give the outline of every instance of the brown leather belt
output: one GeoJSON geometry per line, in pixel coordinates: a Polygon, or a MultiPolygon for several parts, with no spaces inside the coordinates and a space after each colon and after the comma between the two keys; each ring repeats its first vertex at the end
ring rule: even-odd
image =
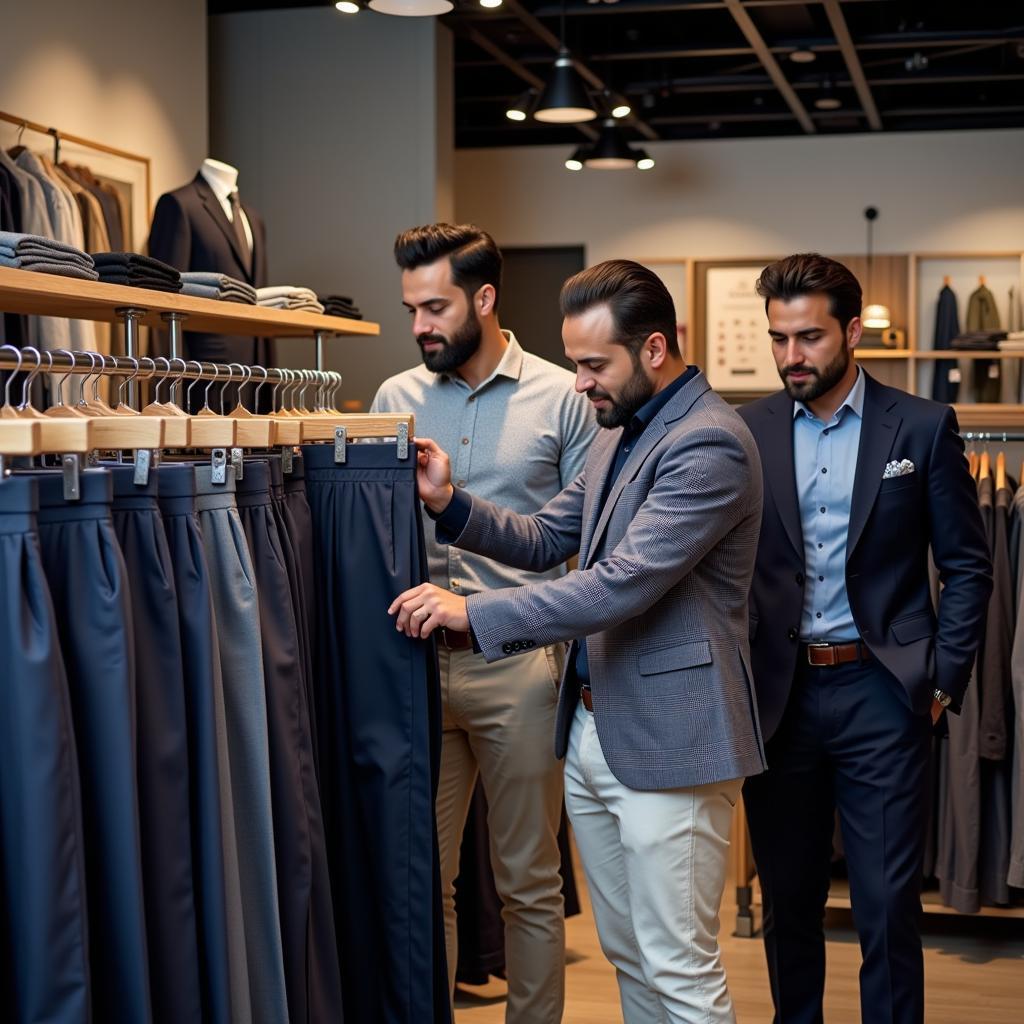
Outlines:
{"type": "Polygon", "coordinates": [[[592,713],[593,712],[592,691],[589,686],[581,686],[580,691],[581,700],[586,710],[592,713]]]}
{"type": "Polygon", "coordinates": [[[449,650],[454,651],[470,650],[473,649],[472,635],[468,632],[457,631],[442,627],[439,632],[438,641],[440,645],[449,650]]]}
{"type": "Polygon", "coordinates": [[[811,643],[806,645],[807,663],[816,667],[829,667],[854,662],[871,660],[872,656],[871,652],[863,642],[859,640],[841,644],[811,643]]]}

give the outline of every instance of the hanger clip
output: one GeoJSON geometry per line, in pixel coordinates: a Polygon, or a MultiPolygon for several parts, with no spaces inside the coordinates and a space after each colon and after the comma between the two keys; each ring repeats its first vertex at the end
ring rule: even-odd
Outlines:
{"type": "Polygon", "coordinates": [[[234,468],[236,481],[242,480],[244,476],[243,450],[239,447],[235,447],[231,449],[230,459],[232,467],[234,468]]]}
{"type": "Polygon", "coordinates": [[[335,428],[334,454],[334,460],[335,464],[344,464],[346,460],[347,428],[343,426],[339,426],[335,428]]]}
{"type": "Polygon", "coordinates": [[[282,467],[283,474],[292,474],[294,466],[294,449],[290,446],[286,445],[281,447],[282,467]]]}
{"type": "Polygon", "coordinates": [[[0,454],[0,480],[3,480],[10,472],[10,470],[6,463],[4,454],[0,454]]]}
{"type": "Polygon", "coordinates": [[[397,458],[400,460],[407,460],[409,452],[409,428],[408,423],[400,423],[397,428],[397,458]]]}
{"type": "Polygon", "coordinates": [[[80,485],[80,472],[81,466],[79,454],[64,454],[61,458],[61,464],[63,479],[63,496],[65,501],[79,500],[81,496],[80,485]]]}
{"type": "Polygon", "coordinates": [[[141,449],[134,452],[134,469],[133,484],[143,486],[148,485],[151,463],[151,452],[147,449],[141,449]]]}
{"type": "Polygon", "coordinates": [[[224,448],[213,448],[211,456],[211,482],[214,484],[226,484],[226,452],[224,448]]]}
{"type": "Polygon", "coordinates": [[[93,449],[88,452],[86,456],[86,465],[91,468],[99,467],[99,449],[93,449]]]}

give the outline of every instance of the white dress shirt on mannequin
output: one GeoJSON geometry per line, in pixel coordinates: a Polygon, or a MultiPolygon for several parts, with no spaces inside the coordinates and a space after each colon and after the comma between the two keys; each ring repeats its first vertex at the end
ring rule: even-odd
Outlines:
{"type": "MultiPolygon", "coordinates": [[[[210,186],[218,200],[229,222],[233,222],[233,214],[228,197],[232,192],[237,190],[238,170],[230,165],[207,157],[203,162],[199,172],[210,186]]],[[[244,211],[240,206],[243,230],[251,253],[253,248],[253,237],[251,227],[244,211]]]]}

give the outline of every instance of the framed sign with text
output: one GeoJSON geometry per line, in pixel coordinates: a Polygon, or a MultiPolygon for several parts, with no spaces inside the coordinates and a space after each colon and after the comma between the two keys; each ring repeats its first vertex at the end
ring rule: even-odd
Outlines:
{"type": "Polygon", "coordinates": [[[741,266],[709,266],[706,271],[705,310],[705,371],[710,383],[716,390],[728,392],[773,391],[779,387],[779,379],[768,337],[763,298],[757,295],[755,285],[764,263],[741,266]]]}

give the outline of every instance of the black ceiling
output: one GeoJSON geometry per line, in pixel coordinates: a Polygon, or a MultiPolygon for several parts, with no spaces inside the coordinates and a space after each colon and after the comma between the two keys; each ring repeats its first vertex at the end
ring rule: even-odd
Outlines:
{"type": "MultiPolygon", "coordinates": [[[[578,66],[595,90],[605,86],[628,99],[635,113],[626,120],[635,139],[689,139],[892,131],[1024,127],[1024,2],[937,0],[567,0],[564,38],[578,66]],[[826,95],[841,101],[838,109],[820,110],[814,104],[826,95]],[[800,49],[814,54],[812,63],[795,63],[790,55],[800,49]]],[[[505,0],[498,9],[483,9],[476,0],[456,0],[456,10],[441,19],[455,35],[456,145],[462,147],[579,143],[592,128],[508,121],[504,110],[523,90],[546,80],[559,42],[562,4],[551,0],[505,0]]],[[[310,2],[207,0],[210,14],[234,10],[313,6],[310,2]]],[[[363,11],[358,17],[386,17],[363,11]]]]}

